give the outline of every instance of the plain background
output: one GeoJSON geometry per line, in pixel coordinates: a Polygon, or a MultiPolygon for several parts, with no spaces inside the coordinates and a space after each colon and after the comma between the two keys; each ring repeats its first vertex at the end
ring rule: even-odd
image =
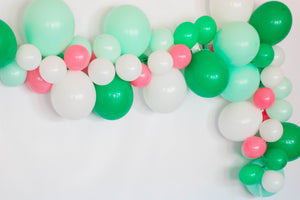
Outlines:
{"type": "MultiPolygon", "coordinates": [[[[151,112],[144,103],[140,90],[135,90],[135,98],[133,108],[126,117],[117,121],[106,121],[93,114],[87,118],[79,121],[65,120],[56,115],[50,104],[49,94],[39,95],[30,91],[26,85],[15,88],[10,88],[0,84],[0,199],[11,200],[94,200],[98,199],[113,200],[181,200],[216,199],[255,199],[245,189],[238,179],[238,171],[247,162],[240,154],[240,144],[225,140],[218,131],[216,124],[218,114],[227,102],[220,98],[204,99],[189,92],[183,105],[175,112],[168,114],[159,114],[151,112]]],[[[103,22],[108,12],[115,6],[123,4],[131,4],[139,7],[147,14],[153,28],[168,28],[172,30],[181,22],[195,20],[200,16],[208,14],[208,0],[153,0],[149,1],[133,0],[65,0],[73,11],[76,21],[76,34],[87,37],[92,41],[101,33],[103,22]]],[[[300,0],[284,0],[293,12],[294,24],[289,36],[279,44],[286,52],[286,61],[282,67],[293,84],[293,93],[287,98],[294,108],[294,115],[289,121],[300,125],[300,91],[299,66],[300,0]]],[[[25,42],[22,27],[22,17],[31,0],[12,0],[8,1],[0,1],[0,17],[12,27],[17,36],[19,45],[25,42]]],[[[300,160],[289,163],[285,170],[286,175],[285,186],[277,195],[268,199],[295,199],[299,192],[300,178],[300,160]]],[[[256,6],[265,1],[258,0],[256,6]]]]}

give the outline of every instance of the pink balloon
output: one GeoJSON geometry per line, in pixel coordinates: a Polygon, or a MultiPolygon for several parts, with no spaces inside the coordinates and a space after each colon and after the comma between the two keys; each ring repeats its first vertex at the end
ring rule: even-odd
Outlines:
{"type": "Polygon", "coordinates": [[[150,82],[151,80],[151,73],[149,69],[146,65],[142,63],[142,72],[140,76],[135,80],[130,82],[133,86],[140,88],[146,87],[150,82]]]}
{"type": "Polygon", "coordinates": [[[72,71],[78,71],[82,70],[86,67],[88,66],[90,60],[90,56],[88,51],[84,46],[80,45],[71,45],[66,51],[64,55],[64,60],[68,68],[72,71]]]}
{"type": "Polygon", "coordinates": [[[245,156],[249,158],[254,159],[258,158],[264,155],[265,151],[266,153],[267,146],[266,142],[261,138],[256,136],[252,136],[254,137],[250,137],[245,140],[242,146],[242,151],[245,156]]]}
{"type": "Polygon", "coordinates": [[[190,63],[192,58],[192,54],[190,50],[187,46],[180,44],[176,45],[174,45],[169,51],[173,59],[174,67],[174,68],[181,69],[187,67],[190,63]]]}
{"type": "Polygon", "coordinates": [[[28,71],[27,74],[26,82],[30,89],[35,92],[41,94],[47,93],[51,89],[53,84],[46,82],[41,76],[39,70],[39,68],[36,69],[32,71],[28,71]]]}
{"type": "Polygon", "coordinates": [[[262,109],[266,109],[270,108],[273,104],[275,100],[275,95],[272,89],[268,88],[264,87],[266,88],[261,88],[256,91],[253,98],[255,106],[262,109]]]}

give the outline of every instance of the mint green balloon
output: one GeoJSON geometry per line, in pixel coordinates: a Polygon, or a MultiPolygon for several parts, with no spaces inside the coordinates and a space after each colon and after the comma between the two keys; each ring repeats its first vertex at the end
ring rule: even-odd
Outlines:
{"type": "Polygon", "coordinates": [[[9,63],[9,64],[2,68],[0,68],[0,79],[3,84],[7,86],[14,87],[21,85],[25,82],[27,74],[27,71],[26,71],[18,66],[17,62],[14,59],[13,61],[9,63]]]}
{"type": "Polygon", "coordinates": [[[92,53],[92,49],[91,44],[88,39],[85,38],[81,36],[74,36],[71,42],[68,46],[68,47],[74,45],[81,45],[85,47],[88,51],[91,57],[92,53]]]}
{"type": "Polygon", "coordinates": [[[240,67],[230,66],[229,69],[230,74],[229,78],[229,82],[226,88],[222,94],[221,94],[225,99],[229,101],[234,102],[244,101],[250,98],[255,93],[259,86],[260,82],[260,74],[258,68],[253,65],[249,63],[249,64],[240,67]]]}
{"type": "Polygon", "coordinates": [[[174,40],[173,35],[170,30],[166,29],[156,29],[152,34],[149,47],[152,52],[159,50],[164,50],[168,51],[174,44],[174,40]]]}
{"type": "Polygon", "coordinates": [[[275,119],[281,122],[285,122],[289,120],[292,115],[293,111],[293,109],[290,103],[285,100],[275,100],[274,104],[268,109],[266,111],[268,115],[271,119],[275,119]]]}
{"type": "Polygon", "coordinates": [[[110,12],[106,18],[104,25],[104,33],[111,34],[120,42],[122,54],[131,54],[139,56],[148,48],[151,36],[151,27],[147,17],[139,8],[129,5],[123,5],[118,7],[117,7],[110,12]]]}
{"type": "Polygon", "coordinates": [[[74,17],[71,10],[64,1],[60,0],[34,0],[30,5],[26,11],[23,21],[23,25],[26,38],[29,43],[35,45],[41,52],[43,56],[56,55],[60,53],[69,45],[73,38],[75,27],[74,17]]]}
{"type": "Polygon", "coordinates": [[[95,40],[93,44],[93,50],[97,58],[105,58],[109,60],[114,63],[115,63],[120,56],[121,54],[121,49],[120,45],[118,41],[114,36],[107,34],[101,34],[103,35],[99,35],[95,40]]]}
{"type": "Polygon", "coordinates": [[[276,88],[272,88],[273,91],[275,95],[276,99],[283,99],[287,97],[291,93],[292,89],[292,85],[291,81],[287,78],[285,77],[282,83],[277,87],[276,88]]]}

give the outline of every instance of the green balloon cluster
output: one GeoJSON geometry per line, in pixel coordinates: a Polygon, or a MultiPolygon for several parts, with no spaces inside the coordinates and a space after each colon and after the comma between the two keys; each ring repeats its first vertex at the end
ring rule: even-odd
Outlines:
{"type": "Polygon", "coordinates": [[[256,67],[263,68],[264,68],[270,65],[272,62],[274,58],[274,51],[271,45],[262,43],[260,46],[259,50],[256,56],[252,61],[252,65],[253,63],[256,67]]]}
{"type": "Polygon", "coordinates": [[[15,36],[12,30],[11,29],[4,21],[0,20],[0,62],[0,67],[3,67],[9,63],[13,60],[16,54],[17,50],[17,44],[15,36]]]}

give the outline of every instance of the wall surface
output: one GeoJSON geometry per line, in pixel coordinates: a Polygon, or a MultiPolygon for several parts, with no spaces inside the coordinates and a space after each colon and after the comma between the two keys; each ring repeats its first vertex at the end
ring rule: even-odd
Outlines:
{"type": "MultiPolygon", "coordinates": [[[[8,88],[0,83],[0,200],[96,200],[100,199],[111,200],[185,200],[212,199],[255,199],[245,189],[238,179],[238,170],[247,162],[240,154],[240,145],[226,140],[219,133],[216,124],[217,115],[227,102],[220,98],[204,99],[189,92],[183,105],[175,112],[168,114],[159,114],[151,112],[144,103],[140,90],[135,90],[135,98],[133,108],[125,118],[117,121],[106,121],[93,114],[87,118],[79,121],[65,120],[56,115],[50,104],[49,94],[39,95],[31,92],[26,85],[15,88],[8,88]]],[[[130,4],[140,7],[147,15],[153,28],[167,27],[173,31],[178,24],[184,21],[194,21],[199,17],[208,13],[208,1],[202,0],[153,0],[149,1],[133,0],[65,0],[73,11],[76,21],[76,34],[86,37],[93,41],[101,32],[105,16],[115,5],[130,4]]],[[[293,82],[293,92],[288,98],[294,109],[294,115],[289,121],[300,125],[300,70],[299,66],[300,24],[300,0],[284,0],[293,12],[294,22],[290,35],[279,45],[286,51],[286,63],[282,66],[286,75],[293,82]]],[[[0,1],[0,17],[12,27],[17,36],[19,44],[25,43],[22,27],[22,17],[31,0],[12,0],[8,1],[0,1]]],[[[289,163],[285,170],[286,177],[284,189],[275,196],[267,199],[295,199],[299,192],[300,178],[300,160],[289,163]]],[[[259,0],[256,6],[265,1],[259,0]]]]}

